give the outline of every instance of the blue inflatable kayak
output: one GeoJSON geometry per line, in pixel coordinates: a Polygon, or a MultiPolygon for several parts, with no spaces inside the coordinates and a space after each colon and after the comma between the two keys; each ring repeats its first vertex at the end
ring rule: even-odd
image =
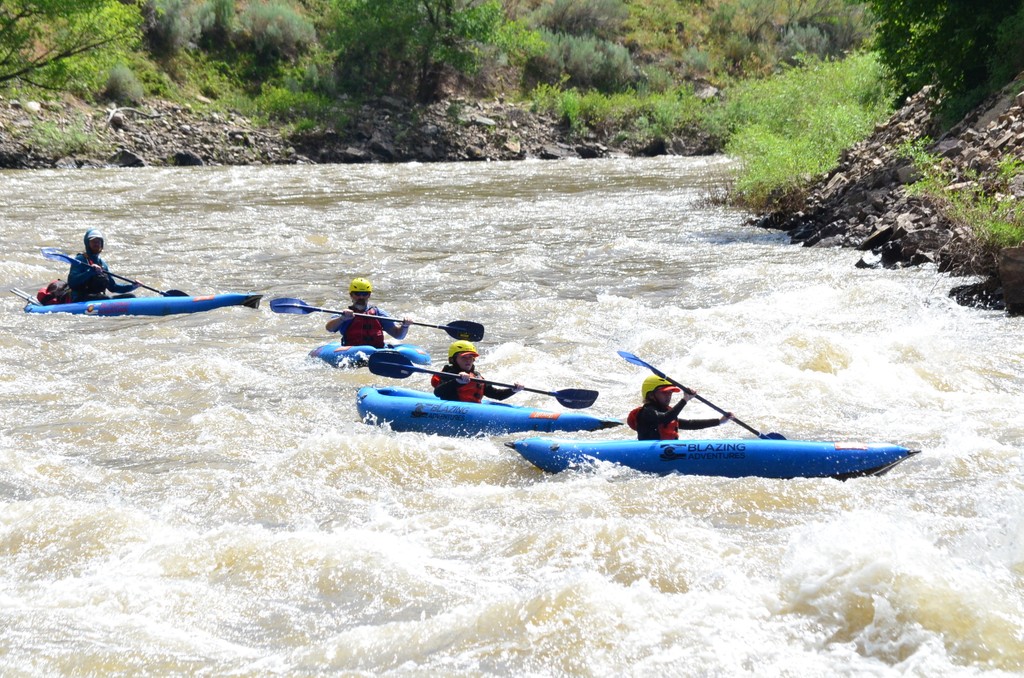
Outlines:
{"type": "Polygon", "coordinates": [[[383,388],[363,387],[357,394],[357,409],[362,420],[366,423],[380,425],[389,424],[394,431],[431,433],[448,436],[500,435],[514,432],[591,431],[622,425],[620,420],[598,418],[578,411],[552,411],[513,405],[485,399],[483,403],[473,403],[442,400],[430,393],[401,388],[383,388]]]}
{"type": "Polygon", "coordinates": [[[418,346],[407,344],[388,344],[383,348],[378,348],[368,345],[347,346],[335,341],[314,349],[308,354],[311,357],[320,359],[335,367],[362,367],[366,365],[370,355],[378,351],[388,350],[397,351],[414,363],[421,364],[430,364],[431,359],[428,353],[418,346]]]}
{"type": "Polygon", "coordinates": [[[851,443],[764,439],[713,440],[672,440],[650,441],[625,440],[588,442],[535,437],[506,443],[528,461],[545,471],[558,472],[570,467],[600,461],[616,463],[641,471],[663,475],[674,473],[708,476],[739,477],[752,476],[783,479],[802,477],[812,478],[827,477],[842,479],[860,476],[881,475],[902,461],[920,452],[892,444],[876,443],[851,443]]]}
{"type": "Polygon", "coordinates": [[[159,316],[202,312],[222,307],[239,305],[251,308],[258,308],[262,295],[252,294],[229,293],[203,296],[166,296],[125,298],[51,305],[41,305],[30,301],[24,308],[25,312],[38,314],[59,313],[66,313],[93,316],[159,316]]]}

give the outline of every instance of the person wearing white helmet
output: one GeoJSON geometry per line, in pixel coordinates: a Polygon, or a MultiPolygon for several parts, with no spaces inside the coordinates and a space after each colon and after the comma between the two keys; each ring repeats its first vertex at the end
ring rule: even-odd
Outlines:
{"type": "Polygon", "coordinates": [[[720,418],[696,419],[678,419],[679,415],[686,404],[696,393],[687,389],[675,406],[670,406],[672,395],[682,390],[666,379],[652,374],[643,381],[641,389],[642,405],[631,411],[627,417],[627,424],[636,431],[638,440],[678,440],[678,430],[696,430],[720,425],[733,418],[732,413],[727,413],[720,418]]]}
{"type": "Polygon", "coordinates": [[[400,322],[391,319],[387,313],[378,307],[369,304],[369,298],[373,291],[371,282],[365,278],[357,277],[350,282],[349,291],[351,305],[340,314],[328,321],[325,327],[328,332],[339,332],[342,336],[342,344],[349,346],[360,346],[367,345],[382,349],[385,345],[384,331],[399,341],[407,336],[411,319],[405,318],[400,322]],[[381,319],[367,317],[365,315],[376,316],[381,319]]]}
{"type": "Polygon", "coordinates": [[[104,236],[98,229],[88,229],[83,237],[84,251],[76,255],[77,264],[71,266],[68,277],[68,286],[71,291],[71,301],[106,300],[106,291],[114,292],[121,298],[134,296],[129,293],[141,287],[138,282],[119,284],[108,274],[109,268],[100,255],[104,246],[104,236]]]}
{"type": "Polygon", "coordinates": [[[432,375],[431,384],[434,388],[434,395],[444,400],[480,403],[485,396],[497,400],[504,400],[523,389],[523,384],[515,383],[513,387],[500,387],[493,384],[476,381],[483,378],[475,367],[475,361],[479,354],[473,343],[459,339],[451,344],[448,351],[449,361],[441,371],[452,376],[432,375]]]}

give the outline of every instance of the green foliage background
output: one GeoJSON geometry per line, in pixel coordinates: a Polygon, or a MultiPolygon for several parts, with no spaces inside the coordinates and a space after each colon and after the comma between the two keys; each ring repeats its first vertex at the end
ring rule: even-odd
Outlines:
{"type": "MultiPolygon", "coordinates": [[[[557,116],[573,134],[641,146],[677,136],[700,139],[743,160],[734,196],[754,209],[797,208],[811,180],[834,166],[842,149],[865,137],[902,97],[934,84],[950,121],[1024,71],[1024,0],[506,0],[1,0],[0,5],[0,86],[10,94],[66,92],[97,102],[133,103],[154,96],[240,112],[293,130],[342,129],[368,97],[393,96],[414,104],[454,97],[513,97],[557,116]],[[711,87],[718,95],[699,97],[711,87]]],[[[35,135],[53,146],[87,147],[80,134],[66,140],[53,139],[53,130],[39,129],[35,135]]]]}

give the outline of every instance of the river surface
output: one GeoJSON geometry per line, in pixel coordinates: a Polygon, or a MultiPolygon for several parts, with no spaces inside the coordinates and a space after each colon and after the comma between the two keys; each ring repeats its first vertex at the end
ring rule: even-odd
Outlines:
{"type": "MultiPolygon", "coordinates": [[[[746,226],[745,215],[708,201],[732,170],[725,158],[597,161],[10,172],[0,173],[0,286],[0,675],[727,676],[1011,676],[1024,671],[1024,319],[956,306],[944,294],[956,282],[927,268],[893,271],[856,269],[859,252],[791,247],[783,235],[746,226]],[[598,389],[593,414],[621,418],[636,405],[645,371],[615,354],[629,350],[754,427],[795,439],[894,442],[923,450],[885,476],[852,480],[655,477],[608,465],[547,476],[502,444],[516,437],[458,439],[394,432],[358,422],[354,394],[364,385],[428,388],[427,374],[399,381],[313,363],[306,353],[331,338],[322,328],[329,315],[275,315],[266,301],[282,295],[337,309],[355,275],[372,279],[375,302],[390,313],[437,325],[461,318],[486,325],[479,366],[487,378],[545,389],[598,389]],[[157,318],[105,318],[26,315],[11,286],[33,292],[68,269],[39,255],[41,246],[79,253],[86,228],[102,229],[111,270],[164,290],[264,293],[263,306],[157,318]]],[[[416,325],[406,339],[429,351],[440,369],[450,337],[416,325]]],[[[559,409],[551,397],[524,391],[508,402],[559,409]]],[[[749,437],[741,427],[693,431],[693,437],[749,437]]],[[[628,438],[626,427],[564,437],[628,438]]],[[[685,411],[691,418],[716,414],[695,400],[685,411]]]]}

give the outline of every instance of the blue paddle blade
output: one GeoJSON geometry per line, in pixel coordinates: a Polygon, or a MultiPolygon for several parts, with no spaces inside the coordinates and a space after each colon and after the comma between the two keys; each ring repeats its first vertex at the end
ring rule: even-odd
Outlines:
{"type": "Polygon", "coordinates": [[[44,258],[57,261],[60,261],[71,264],[78,264],[85,265],[85,264],[64,253],[57,248],[48,247],[44,248],[41,248],[41,253],[44,258]]]}
{"type": "Polygon", "coordinates": [[[276,298],[270,301],[271,310],[278,313],[299,314],[308,314],[313,312],[317,309],[311,307],[302,300],[295,298],[276,298]]]}
{"type": "Polygon", "coordinates": [[[658,376],[663,378],[667,378],[665,374],[653,366],[630,352],[619,350],[617,352],[619,356],[623,358],[628,362],[646,368],[658,376]]]}
{"type": "Polygon", "coordinates": [[[368,369],[374,374],[391,378],[404,379],[419,371],[426,371],[415,367],[409,358],[397,351],[379,350],[370,355],[368,362],[368,369]]]}

